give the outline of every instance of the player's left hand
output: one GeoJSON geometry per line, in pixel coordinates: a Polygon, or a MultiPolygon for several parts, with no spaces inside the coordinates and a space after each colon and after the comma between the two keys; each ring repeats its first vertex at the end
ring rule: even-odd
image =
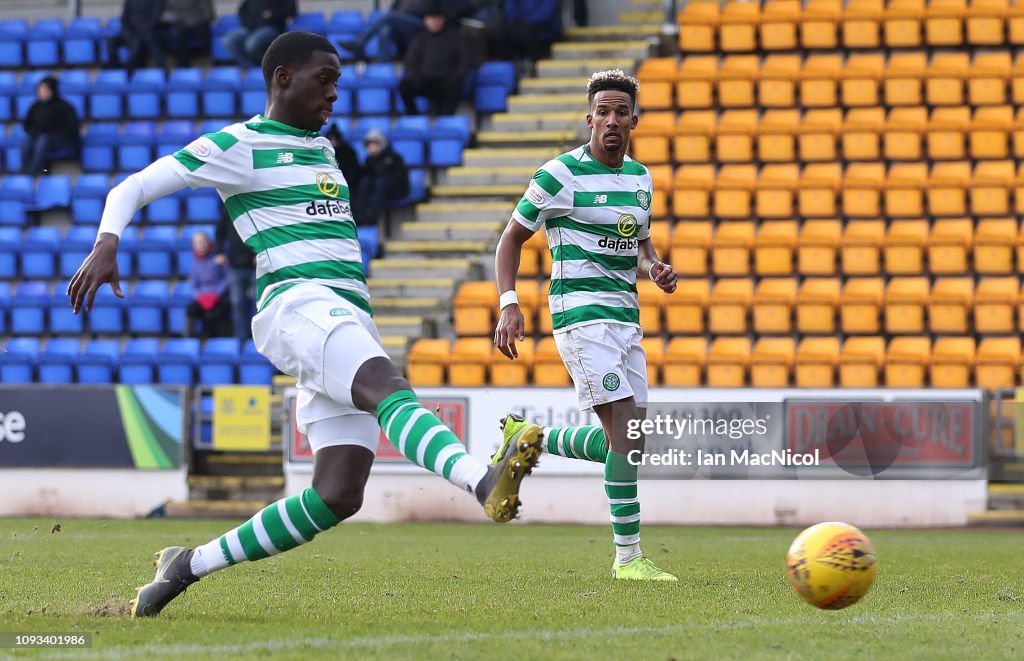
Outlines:
{"type": "Polygon", "coordinates": [[[83,308],[87,311],[91,310],[96,294],[103,284],[110,283],[114,294],[120,298],[126,298],[120,286],[117,259],[118,237],[112,234],[103,233],[99,237],[92,250],[70,282],[67,292],[71,300],[71,305],[75,314],[79,314],[83,308]]]}
{"type": "Polygon", "coordinates": [[[658,287],[667,293],[671,294],[676,290],[677,284],[677,275],[671,265],[661,262],[656,262],[650,272],[652,279],[658,287]]]}

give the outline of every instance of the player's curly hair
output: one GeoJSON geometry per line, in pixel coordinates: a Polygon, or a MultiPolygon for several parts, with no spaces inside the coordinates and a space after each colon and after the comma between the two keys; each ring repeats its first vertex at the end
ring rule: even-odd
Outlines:
{"type": "Polygon", "coordinates": [[[275,38],[266,51],[262,60],[262,71],[267,89],[270,89],[274,71],[279,67],[295,68],[302,65],[309,61],[314,51],[321,51],[338,55],[337,50],[329,40],[321,35],[305,31],[287,31],[275,38]]]}
{"type": "Polygon", "coordinates": [[[612,90],[626,93],[630,96],[632,107],[636,108],[637,93],[639,88],[639,83],[637,79],[626,74],[620,69],[609,70],[594,72],[587,83],[588,103],[592,105],[594,98],[598,92],[612,90]]]}

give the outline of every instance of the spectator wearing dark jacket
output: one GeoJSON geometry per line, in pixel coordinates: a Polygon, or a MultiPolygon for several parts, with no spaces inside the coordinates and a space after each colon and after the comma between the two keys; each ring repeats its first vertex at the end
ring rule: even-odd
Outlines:
{"type": "Polygon", "coordinates": [[[217,262],[212,254],[210,238],[205,232],[198,232],[192,236],[193,257],[189,280],[191,286],[193,299],[186,308],[187,318],[185,337],[191,336],[194,330],[196,321],[202,321],[201,338],[227,336],[226,327],[229,317],[229,304],[225,295],[228,285],[228,278],[225,266],[217,262]]]}
{"type": "Polygon", "coordinates": [[[341,132],[336,125],[332,125],[325,136],[332,145],[335,153],[335,159],[350,191],[350,197],[358,191],[362,173],[362,169],[355,149],[349,142],[345,140],[341,132]]]}
{"type": "Polygon", "coordinates": [[[469,15],[473,5],[467,0],[394,0],[390,11],[383,12],[354,39],[338,43],[342,48],[352,53],[356,59],[365,59],[365,48],[370,39],[379,34],[379,47],[376,59],[382,62],[389,62],[402,57],[407,50],[415,36],[424,30],[424,17],[430,12],[439,12],[454,20],[469,15]]]}
{"type": "Polygon", "coordinates": [[[23,121],[23,125],[28,137],[22,148],[22,165],[24,172],[31,174],[40,174],[44,169],[47,159],[59,155],[78,155],[80,148],[80,122],[74,107],[59,95],[59,86],[57,78],[47,77],[40,81],[36,90],[37,101],[33,103],[23,121]]]}
{"type": "Polygon", "coordinates": [[[286,30],[288,20],[294,18],[298,12],[295,0],[243,0],[239,9],[240,27],[226,34],[223,39],[227,50],[241,67],[251,68],[259,66],[266,50],[274,39],[286,30]]]}
{"type": "Polygon", "coordinates": [[[498,50],[501,57],[509,59],[524,58],[534,61],[546,57],[550,51],[551,44],[562,36],[562,0],[504,0],[502,33],[500,38],[501,46],[498,50]]]}
{"type": "Polygon", "coordinates": [[[391,148],[385,135],[380,130],[374,129],[367,133],[364,142],[368,155],[365,162],[357,194],[353,200],[353,212],[357,224],[365,226],[376,226],[388,202],[399,200],[409,194],[409,180],[407,168],[401,156],[391,148]]]}
{"type": "Polygon", "coordinates": [[[123,65],[130,75],[135,69],[145,66],[147,55],[153,67],[164,68],[165,64],[161,18],[166,8],[166,0],[125,0],[121,18],[121,31],[108,40],[109,65],[113,68],[121,68],[122,64],[119,53],[119,47],[124,46],[130,51],[128,61],[123,65]]]}
{"type": "Polygon", "coordinates": [[[230,299],[232,324],[235,337],[243,341],[251,336],[251,320],[255,312],[253,297],[256,285],[256,257],[254,252],[246,245],[228,217],[223,214],[215,232],[215,263],[227,268],[228,292],[230,299]]]}
{"type": "Polygon", "coordinates": [[[441,115],[453,115],[461,98],[464,79],[471,65],[472,57],[468,43],[457,27],[449,25],[445,16],[440,10],[433,10],[423,19],[426,30],[415,36],[405,58],[405,75],[398,86],[407,114],[416,114],[415,98],[419,96],[428,97],[433,111],[441,115]]]}
{"type": "Polygon", "coordinates": [[[183,68],[190,66],[190,49],[193,43],[201,43],[205,49],[210,43],[211,25],[215,17],[212,0],[166,0],[166,8],[161,18],[164,27],[167,45],[175,54],[176,65],[183,68]]]}

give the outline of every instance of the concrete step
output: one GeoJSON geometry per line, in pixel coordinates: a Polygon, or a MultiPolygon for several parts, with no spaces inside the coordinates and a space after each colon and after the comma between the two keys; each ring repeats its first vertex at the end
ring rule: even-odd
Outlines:
{"type": "Polygon", "coordinates": [[[1015,510],[1024,512],[1024,484],[989,484],[988,489],[988,504],[990,510],[1015,510]]]}
{"type": "Polygon", "coordinates": [[[404,366],[405,358],[410,344],[413,338],[407,335],[385,335],[382,331],[381,338],[382,345],[389,357],[400,367],[404,366]]]}
{"type": "Polygon", "coordinates": [[[276,475],[190,475],[188,479],[189,493],[189,502],[200,501],[221,501],[225,500],[238,501],[274,500],[280,498],[284,485],[284,476],[276,475]]]}
{"type": "Polygon", "coordinates": [[[587,130],[585,115],[572,111],[559,111],[547,113],[533,114],[517,112],[495,114],[491,118],[491,124],[483,130],[527,132],[525,131],[552,131],[581,133],[587,130]]]}
{"type": "MultiPolygon", "coordinates": [[[[651,44],[646,40],[629,39],[631,40],[590,41],[579,42],[575,41],[558,42],[552,45],[552,58],[557,59],[580,60],[590,62],[596,58],[612,57],[638,59],[646,58],[651,50],[651,44]]],[[[594,66],[593,71],[600,70],[594,66]]]]}
{"type": "Polygon", "coordinates": [[[480,254],[486,251],[489,245],[489,241],[477,240],[389,240],[386,249],[389,256],[398,256],[402,255],[415,256],[427,256],[431,255],[446,256],[464,256],[480,254]]]}
{"type": "Polygon", "coordinates": [[[507,147],[536,146],[559,147],[576,139],[577,135],[576,131],[568,130],[546,131],[506,131],[486,130],[477,134],[477,143],[498,148],[507,147]]]}
{"type": "Polygon", "coordinates": [[[578,116],[585,117],[587,112],[587,100],[586,91],[551,94],[514,95],[508,98],[510,112],[535,114],[559,112],[574,113],[578,116]]]}
{"type": "MultiPolygon", "coordinates": [[[[588,79],[596,71],[611,69],[620,69],[627,73],[633,73],[637,67],[636,59],[617,54],[616,56],[604,58],[592,57],[586,60],[558,59],[541,60],[537,64],[537,76],[541,78],[551,78],[584,77],[588,79]]],[[[583,90],[584,106],[585,104],[585,90],[583,90]]]]}
{"type": "Polygon", "coordinates": [[[455,287],[455,280],[451,278],[417,278],[413,279],[401,278],[370,278],[367,283],[370,290],[372,306],[377,307],[377,299],[384,297],[442,297],[450,295],[455,287]]]}
{"type": "MultiPolygon", "coordinates": [[[[435,259],[408,257],[399,258],[395,257],[371,260],[370,271],[374,278],[410,280],[424,278],[449,278],[457,280],[465,280],[472,266],[471,259],[461,258],[435,259]]],[[[372,303],[376,309],[381,305],[380,300],[376,300],[372,303]]]]}
{"type": "Polygon", "coordinates": [[[557,149],[550,147],[500,148],[493,146],[482,148],[467,149],[463,153],[464,165],[474,167],[498,167],[523,166],[538,167],[558,154],[557,149]]]}
{"type": "Polygon", "coordinates": [[[497,235],[505,225],[503,221],[438,221],[434,222],[424,221],[414,221],[401,224],[401,238],[412,240],[432,240],[436,241],[461,240],[489,241],[497,235]]]}
{"type": "Polygon", "coordinates": [[[623,11],[619,16],[619,24],[635,30],[634,36],[640,36],[639,30],[648,27],[652,27],[659,28],[666,17],[665,12],[658,8],[646,7],[637,7],[635,6],[627,11],[623,11]]]}
{"type": "Polygon", "coordinates": [[[374,321],[381,335],[406,336],[420,337],[426,333],[428,323],[424,316],[416,315],[375,314],[374,321]]]}
{"type": "Polygon", "coordinates": [[[974,527],[1011,527],[1013,528],[1024,527],[1024,510],[989,510],[984,512],[976,513],[968,515],[968,525],[974,527]]]}
{"type": "Polygon", "coordinates": [[[462,203],[456,202],[432,202],[416,205],[416,217],[419,221],[428,222],[452,222],[507,221],[511,214],[512,206],[505,202],[462,203]]]}
{"type": "Polygon", "coordinates": [[[533,175],[536,171],[536,167],[530,166],[486,167],[463,167],[450,168],[444,176],[444,185],[474,185],[501,184],[512,186],[518,183],[524,191],[533,175]]]}
{"type": "Polygon", "coordinates": [[[250,518],[269,504],[270,500],[208,500],[199,499],[186,501],[169,501],[164,508],[167,518],[194,518],[235,519],[242,520],[250,518]]]}
{"type": "Polygon", "coordinates": [[[521,197],[524,191],[524,187],[522,183],[515,185],[487,185],[465,186],[440,185],[432,187],[432,194],[436,197],[459,198],[469,198],[502,199],[513,201],[521,197]]]}
{"type": "Polygon", "coordinates": [[[546,77],[530,78],[520,81],[519,93],[524,95],[529,94],[544,94],[561,93],[569,91],[578,91],[585,96],[588,80],[588,76],[569,76],[565,77],[546,77]]]}
{"type": "Polygon", "coordinates": [[[620,20],[619,24],[615,25],[590,26],[582,27],[575,26],[568,29],[566,33],[569,39],[574,41],[623,40],[635,39],[642,37],[657,37],[661,32],[662,27],[660,23],[647,20],[654,15],[643,12],[627,12],[621,15],[628,17],[632,20],[620,20]]]}
{"type": "Polygon", "coordinates": [[[436,314],[440,311],[447,311],[450,306],[450,298],[428,297],[401,297],[381,297],[374,300],[373,305],[376,310],[392,314],[406,314],[410,315],[419,314],[423,315],[436,314]]]}

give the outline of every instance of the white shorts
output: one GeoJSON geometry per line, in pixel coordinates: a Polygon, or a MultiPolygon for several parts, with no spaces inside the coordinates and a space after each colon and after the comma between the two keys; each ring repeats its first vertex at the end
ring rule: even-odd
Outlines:
{"type": "Polygon", "coordinates": [[[274,297],[254,318],[252,324],[254,341],[258,350],[281,371],[297,379],[298,392],[296,410],[297,426],[300,432],[307,434],[312,450],[334,445],[358,445],[376,452],[380,431],[375,416],[356,408],[352,401],[351,389],[357,370],[369,359],[387,355],[381,345],[380,336],[371,316],[324,286],[313,283],[300,283],[274,297]]]}
{"type": "Polygon", "coordinates": [[[640,342],[643,332],[639,327],[614,323],[592,323],[554,334],[555,342],[561,357],[575,385],[581,409],[585,411],[592,410],[594,406],[633,397],[639,408],[647,407],[648,392],[646,356],[640,342]]]}

